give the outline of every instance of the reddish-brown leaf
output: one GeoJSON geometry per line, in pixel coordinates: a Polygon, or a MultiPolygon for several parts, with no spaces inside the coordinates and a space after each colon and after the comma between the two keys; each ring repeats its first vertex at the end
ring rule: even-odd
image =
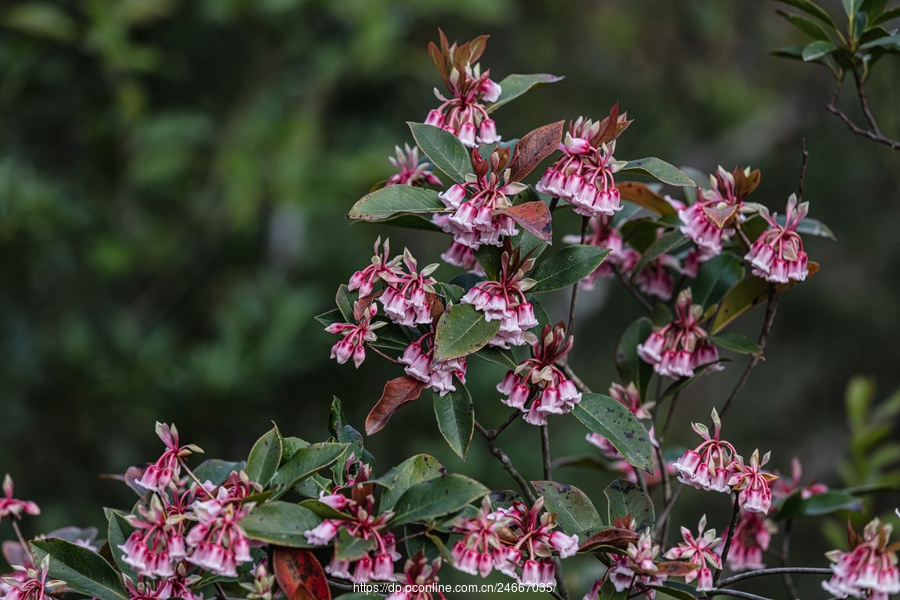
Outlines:
{"type": "Polygon", "coordinates": [[[742,200],[756,189],[759,185],[761,181],[761,173],[759,169],[753,170],[747,175],[740,169],[735,169],[735,185],[737,198],[742,200]]]}
{"type": "Polygon", "coordinates": [[[616,187],[619,191],[621,199],[629,201],[658,214],[662,216],[676,214],[676,210],[661,196],[652,191],[645,183],[628,181],[616,183],[616,187]]]}
{"type": "Polygon", "coordinates": [[[382,396],[370,412],[365,421],[366,435],[372,435],[384,427],[394,412],[405,404],[418,398],[426,384],[410,376],[403,376],[389,381],[385,384],[382,396]]]}
{"type": "Polygon", "coordinates": [[[559,146],[563,133],[564,121],[559,121],[538,128],[524,135],[516,145],[510,165],[510,181],[517,182],[522,180],[559,146]]]}
{"type": "Polygon", "coordinates": [[[716,206],[706,206],[702,207],[703,212],[720,228],[724,228],[726,223],[735,215],[739,207],[736,205],[731,206],[726,206],[721,208],[716,206]]]}
{"type": "Polygon", "coordinates": [[[626,548],[629,543],[634,543],[639,539],[639,535],[635,532],[628,529],[618,528],[614,527],[600,531],[588,537],[579,547],[579,551],[588,551],[600,546],[612,546],[618,548],[626,548]]]}
{"type": "Polygon", "coordinates": [[[442,301],[438,298],[436,294],[428,293],[426,296],[426,301],[430,303],[431,307],[431,317],[433,326],[436,327],[439,320],[445,310],[445,306],[442,301]]]}
{"type": "Polygon", "coordinates": [[[473,64],[479,60],[486,48],[487,42],[490,36],[488,35],[482,35],[469,42],[468,52],[469,56],[469,63],[473,64]]]}
{"type": "Polygon", "coordinates": [[[428,51],[431,58],[442,79],[446,84],[449,80],[449,73],[446,65],[446,61],[439,48],[433,42],[429,42],[428,51]]]}
{"type": "Polygon", "coordinates": [[[664,562],[656,563],[656,568],[655,572],[650,574],[664,574],[671,577],[682,577],[690,573],[698,568],[696,565],[686,562],[666,561],[664,562]]]}
{"type": "Polygon", "coordinates": [[[331,600],[331,594],[323,568],[310,550],[281,547],[274,547],[273,552],[274,574],[279,585],[284,592],[288,600],[331,600]]]}
{"type": "Polygon", "coordinates": [[[541,201],[533,201],[507,208],[494,210],[492,215],[505,215],[510,217],[515,220],[518,224],[539,238],[547,242],[551,242],[552,232],[551,215],[547,206],[541,201]]]}

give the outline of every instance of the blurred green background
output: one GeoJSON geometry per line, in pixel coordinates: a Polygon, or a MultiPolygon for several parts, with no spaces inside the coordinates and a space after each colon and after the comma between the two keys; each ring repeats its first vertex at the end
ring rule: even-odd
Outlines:
{"type": "MultiPolygon", "coordinates": [[[[440,82],[424,49],[442,27],[452,41],[492,34],[482,65],[498,80],[511,73],[551,72],[567,80],[531,93],[496,113],[499,130],[507,139],[559,118],[602,117],[617,100],[635,122],[618,144],[617,158],[652,156],[705,170],[749,164],[763,169],[762,186],[752,198],[780,211],[796,184],[802,136],[811,152],[806,191],[813,216],[833,226],[839,242],[808,238],[807,251],[823,270],[783,298],[766,356],[726,427],[739,449],[773,449],[773,466],[786,470],[794,453],[803,458],[808,474],[835,485],[848,434],[843,415],[843,387],[854,373],[871,374],[884,397],[898,385],[900,327],[900,155],[853,136],[824,110],[832,82],[827,70],[767,56],[771,48],[806,41],[775,15],[776,4],[750,0],[514,2],[510,0],[83,0],[79,2],[4,1],[0,13],[0,469],[14,475],[20,496],[36,500],[44,509],[39,528],[102,522],[101,505],[130,505],[130,491],[97,477],[158,456],[153,421],[176,422],[184,440],[197,443],[213,456],[240,459],[274,419],[285,434],[323,440],[331,395],[342,398],[351,422],[359,427],[395,367],[373,357],[357,371],[328,360],[332,338],[312,318],[331,308],[335,287],[368,262],[375,237],[390,234],[396,250],[407,244],[423,264],[436,261],[447,240],[434,234],[347,223],[343,216],[355,200],[392,172],[386,159],[395,144],[411,141],[404,121],[421,121],[435,102],[431,89],[440,82]]],[[[387,429],[367,442],[384,469],[415,452],[432,452],[448,466],[502,488],[511,485],[477,440],[465,465],[440,440],[428,397],[398,412],[387,429]]],[[[581,296],[574,365],[595,389],[606,389],[613,377],[612,350],[623,328],[640,314],[624,291],[612,285],[581,296]]],[[[710,406],[721,404],[745,363],[739,358],[726,372],[706,378],[682,401],[670,439],[693,445],[688,420],[706,420],[710,406]]],[[[900,63],[885,59],[869,85],[870,99],[887,135],[900,136],[900,63]]],[[[507,415],[492,387],[503,373],[481,362],[469,374],[479,418],[490,425],[507,415]]],[[[539,477],[536,430],[518,422],[503,441],[531,478],[539,477]]],[[[705,509],[721,530],[726,520],[727,498],[704,499],[687,489],[681,515],[692,528],[705,509]]],[[[560,453],[590,453],[577,421],[554,421],[553,441],[560,453]]],[[[556,475],[599,496],[609,476],[570,468],[556,475]]],[[[799,555],[821,564],[821,541],[811,527],[799,555]]],[[[758,310],[740,328],[754,337],[762,317],[758,310]]],[[[548,303],[553,317],[562,319],[564,297],[548,303]]],[[[556,239],[576,225],[564,217],[556,225],[556,239]]],[[[896,495],[877,508],[896,506],[896,495]]]]}

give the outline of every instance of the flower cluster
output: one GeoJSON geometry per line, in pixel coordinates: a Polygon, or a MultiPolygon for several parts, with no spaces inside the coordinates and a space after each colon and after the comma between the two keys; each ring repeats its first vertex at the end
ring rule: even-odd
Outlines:
{"type": "Polygon", "coordinates": [[[407,375],[426,384],[426,388],[432,389],[441,396],[457,390],[454,384],[454,377],[462,383],[466,381],[467,362],[465,357],[454,358],[442,361],[434,361],[434,331],[429,331],[418,340],[409,344],[397,362],[405,366],[405,371],[407,375]]]}
{"type": "Polygon", "coordinates": [[[714,550],[722,539],[717,537],[714,529],[706,530],[706,514],[699,521],[697,537],[694,537],[690,530],[685,527],[680,527],[683,540],[678,546],[669,550],[666,554],[666,558],[674,560],[683,560],[698,567],[684,576],[685,582],[689,583],[697,579],[697,591],[708,591],[714,588],[711,566],[721,570],[722,566],[721,558],[714,550]]]}
{"type": "Polygon", "coordinates": [[[417,147],[411,147],[406,143],[403,149],[395,145],[395,157],[389,157],[390,163],[400,171],[391,176],[385,186],[397,185],[422,186],[426,184],[437,187],[442,186],[442,182],[430,169],[430,163],[419,161],[419,151],[417,147]]]}
{"type": "Polygon", "coordinates": [[[715,174],[709,177],[711,185],[709,189],[699,191],[697,201],[679,211],[678,216],[682,223],[680,230],[693,241],[706,256],[713,256],[721,253],[723,236],[735,233],[733,227],[729,227],[739,215],[742,208],[744,198],[758,186],[760,179],[760,170],[751,171],[749,167],[726,172],[720,165],[715,174]]]}
{"type": "Polygon", "coordinates": [[[756,512],[740,511],[727,560],[727,566],[734,571],[745,571],[765,568],[763,561],[763,555],[768,550],[772,535],[776,530],[775,523],[756,512]]]}
{"type": "Polygon", "coordinates": [[[675,319],[661,329],[652,333],[644,343],[638,345],[638,354],[646,362],[652,365],[655,371],[661,376],[680,377],[693,377],[695,368],[719,361],[718,351],[709,339],[707,332],[699,324],[704,308],[692,303],[692,295],[689,287],[680,293],[675,305],[675,319]]]}
{"type": "Polygon", "coordinates": [[[374,302],[365,307],[360,301],[355,301],[353,307],[354,323],[333,323],[324,328],[327,333],[342,335],[342,339],[335,343],[331,350],[331,358],[336,360],[339,364],[343,364],[352,358],[355,367],[359,368],[366,358],[366,345],[377,341],[375,330],[386,325],[385,321],[373,322],[372,320],[378,312],[378,307],[374,302]]]}
{"type": "Polygon", "coordinates": [[[501,508],[491,512],[490,503],[485,499],[478,515],[470,519],[458,519],[453,528],[464,535],[463,539],[455,545],[453,550],[454,566],[459,570],[485,577],[494,569],[516,579],[524,585],[544,585],[553,584],[555,580],[555,565],[550,557],[555,550],[562,559],[576,554],[578,547],[578,537],[568,535],[556,529],[555,514],[543,512],[544,499],[540,497],[530,508],[523,502],[515,500],[509,508],[501,508]],[[521,568],[521,575],[516,575],[516,568],[521,568]]]}
{"type": "Polygon", "coordinates": [[[652,540],[650,530],[646,529],[639,534],[635,532],[636,524],[633,519],[617,519],[612,526],[629,534],[628,541],[623,553],[608,554],[610,564],[604,577],[596,581],[589,592],[584,596],[584,600],[599,600],[601,588],[605,582],[611,583],[617,592],[623,592],[633,587],[634,592],[643,594],[647,600],[654,600],[656,591],[650,586],[661,586],[667,579],[668,575],[659,571],[656,561],[660,551],[660,546],[652,540]]]}
{"type": "Polygon", "coordinates": [[[770,226],[752,245],[745,259],[753,265],[753,274],[774,283],[787,283],[791,281],[804,281],[808,274],[808,257],[804,249],[803,242],[796,230],[800,223],[806,217],[809,208],[807,201],[798,205],[796,196],[792,194],[788,200],[784,225],[778,223],[775,215],[770,214],[766,207],[759,206],[759,214],[770,226]]]}
{"type": "Polygon", "coordinates": [[[166,446],[166,450],[155,463],[148,467],[140,479],[134,482],[139,486],[151,491],[160,492],[178,481],[180,476],[181,460],[195,452],[203,453],[201,449],[193,445],[180,446],[177,428],[157,422],[156,427],[156,433],[166,446]]]}
{"type": "Polygon", "coordinates": [[[428,113],[425,123],[442,128],[456,135],[464,145],[473,148],[480,144],[490,144],[500,141],[495,122],[489,116],[485,104],[498,101],[502,91],[501,86],[490,79],[490,70],[482,72],[477,62],[484,51],[488,35],[459,45],[455,42],[451,45],[441,30],[439,47],[433,43],[429,43],[429,53],[450,95],[448,99],[435,87],[435,95],[443,104],[428,113]]]}
{"type": "Polygon", "coordinates": [[[762,467],[769,461],[769,452],[760,459],[759,450],[754,450],[748,465],[730,443],[721,439],[721,423],[717,411],[713,408],[712,415],[714,429],[712,437],[704,424],[692,423],[692,429],[705,440],[694,449],[689,449],[674,465],[679,473],[679,481],[700,489],[727,493],[733,491],[739,492],[738,501],[742,509],[751,512],[767,513],[771,506],[772,494],[769,483],[777,479],[776,475],[763,471],[762,467]]]}
{"type": "Polygon", "coordinates": [[[0,500],[0,522],[4,517],[21,518],[22,513],[34,516],[40,515],[40,510],[37,504],[31,501],[18,500],[13,497],[14,491],[14,484],[12,479],[9,474],[6,474],[3,481],[2,488],[4,495],[0,500]]]}
{"type": "Polygon", "coordinates": [[[601,215],[612,215],[621,209],[620,194],[615,185],[613,175],[623,165],[613,158],[616,137],[630,124],[625,113],[619,115],[617,104],[608,117],[598,122],[580,117],[571,123],[564,139],[558,148],[563,154],[544,174],[536,187],[537,191],[562,199],[572,204],[576,213],[588,217],[597,217],[601,215]]]}
{"type": "Polygon", "coordinates": [[[554,326],[547,325],[543,327],[540,337],[534,340],[532,347],[532,357],[521,362],[514,370],[508,371],[501,383],[497,385],[497,390],[506,396],[501,402],[525,413],[524,420],[533,425],[546,425],[548,414],[566,414],[581,401],[581,395],[574,383],[554,364],[567,355],[574,343],[573,338],[566,335],[565,326],[561,322],[554,326]]]}
{"type": "Polygon", "coordinates": [[[18,565],[12,566],[21,577],[4,577],[3,581],[9,589],[5,594],[5,600],[38,600],[53,599],[52,594],[57,590],[64,587],[66,582],[55,579],[49,579],[50,556],[46,555],[42,560],[39,569],[28,568],[18,565]]]}
{"type": "MultiPolygon", "coordinates": [[[[580,285],[585,289],[590,290],[594,288],[598,279],[613,277],[617,269],[622,275],[629,274],[640,258],[640,253],[633,249],[626,246],[619,229],[614,225],[611,217],[604,215],[589,219],[590,233],[586,236],[583,243],[611,250],[601,265],[585,278],[581,280],[580,285]]],[[[565,243],[576,244],[582,243],[581,237],[577,235],[567,235],[562,238],[565,243]]]]}
{"type": "Polygon", "coordinates": [[[329,545],[342,529],[347,535],[363,540],[373,540],[374,549],[353,560],[338,559],[337,549],[332,559],[325,569],[330,575],[359,583],[370,581],[394,581],[394,563],[402,558],[396,549],[396,540],[394,534],[385,530],[389,521],[394,515],[394,511],[386,511],[376,515],[372,484],[366,484],[371,476],[371,467],[351,456],[345,461],[346,485],[333,487],[330,494],[321,493],[319,500],[342,514],[340,518],[330,518],[304,533],[308,543],[317,546],[329,545]],[[352,493],[349,497],[343,493],[348,490],[352,493]]]}
{"type": "Polygon", "coordinates": [[[900,593],[900,572],[898,568],[897,543],[889,544],[892,526],[888,524],[883,524],[876,518],[865,527],[862,537],[853,534],[851,538],[851,550],[847,552],[836,550],[825,554],[832,563],[831,567],[833,574],[830,580],[822,583],[824,589],[838,598],[845,598],[849,596],[874,600],[887,600],[888,596],[900,593]]]}
{"type": "Polygon", "coordinates": [[[461,298],[461,303],[473,305],[475,309],[483,313],[486,321],[500,320],[500,329],[488,344],[505,348],[527,344],[525,333],[538,325],[532,303],[526,299],[525,292],[534,286],[534,281],[525,277],[525,273],[531,269],[534,263],[532,259],[520,260],[518,249],[511,251],[504,251],[501,257],[498,281],[485,280],[476,284],[461,298]]]}
{"type": "Polygon", "coordinates": [[[439,580],[437,574],[441,566],[441,558],[429,562],[421,551],[405,562],[402,585],[400,590],[389,595],[386,600],[433,600],[437,597],[444,600],[447,598],[438,590],[436,585],[439,580]]]}

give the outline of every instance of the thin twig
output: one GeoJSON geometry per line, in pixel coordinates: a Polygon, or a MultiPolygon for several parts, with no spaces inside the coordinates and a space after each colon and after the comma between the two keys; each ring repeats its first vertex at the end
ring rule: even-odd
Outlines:
{"type": "Polygon", "coordinates": [[[211,499],[215,499],[215,496],[210,492],[193,472],[187,465],[185,460],[182,458],[180,461],[182,466],[190,477],[207,496],[211,499]]]}
{"type": "Polygon", "coordinates": [[[722,580],[717,585],[722,588],[744,580],[762,576],[789,574],[807,574],[832,575],[832,570],[828,568],[806,567],[782,567],[780,568],[760,569],[739,574],[733,576],[722,580]]]}
{"type": "Polygon", "coordinates": [[[491,431],[494,438],[498,437],[500,433],[504,430],[518,418],[522,414],[520,410],[514,409],[512,413],[508,416],[506,420],[497,427],[491,431]]]}
{"type": "Polygon", "coordinates": [[[220,582],[214,582],[215,594],[216,598],[220,600],[227,600],[227,595],[225,591],[220,582]]]}
{"type": "MultiPolygon", "coordinates": [[[[567,331],[569,335],[572,335],[574,331],[574,324],[577,295],[580,282],[576,282],[572,287],[569,311],[569,315],[567,331]]],[[[582,220],[582,224],[580,238],[580,243],[585,244],[586,235],[589,222],[589,217],[584,216],[582,220]]]]}
{"type": "Polygon", "coordinates": [[[653,313],[653,307],[640,293],[623,274],[617,265],[612,265],[612,269],[622,284],[647,313],[653,313]]]}
{"type": "Polygon", "coordinates": [[[716,570],[713,579],[713,584],[716,585],[724,570],[729,553],[735,534],[738,517],[741,509],[737,493],[733,493],[733,511],[731,520],[727,535],[721,556],[721,560],[722,568],[716,570]]]}
{"type": "Polygon", "coordinates": [[[548,481],[552,480],[552,463],[549,436],[549,424],[540,425],[541,444],[543,464],[543,469],[544,479],[548,481]]]}
{"type": "Polygon", "coordinates": [[[801,141],[801,163],[798,181],[798,192],[797,197],[798,203],[802,201],[804,190],[805,180],[808,162],[809,158],[809,154],[806,148],[806,140],[804,137],[801,141]]]}
{"type": "Polygon", "coordinates": [[[760,349],[760,354],[753,356],[737,383],[731,394],[719,412],[721,418],[724,418],[729,411],[748,382],[750,375],[762,358],[768,336],[773,323],[777,308],[780,292],[774,283],[772,284],[768,299],[766,313],[764,323],[758,341],[758,345],[760,349]]]}
{"type": "Polygon", "coordinates": [[[677,403],[681,392],[679,391],[674,394],[672,398],[664,425],[659,438],[660,445],[662,445],[663,441],[666,437],[672,422],[677,403]]]}
{"type": "Polygon", "coordinates": [[[32,552],[29,545],[25,539],[18,525],[17,520],[18,517],[11,517],[11,523],[18,540],[24,551],[26,556],[31,556],[32,552]]]}
{"type": "Polygon", "coordinates": [[[877,143],[885,145],[894,150],[900,150],[900,141],[891,139],[882,135],[868,106],[865,93],[859,76],[854,68],[854,75],[857,80],[857,93],[861,107],[865,116],[873,130],[868,130],[857,126],[849,116],[837,107],[837,102],[841,87],[839,80],[837,83],[832,98],[828,104],[826,104],[826,109],[845,123],[849,130],[856,135],[867,138],[877,143]]]}
{"type": "Polygon", "coordinates": [[[398,360],[394,358],[389,356],[372,345],[369,345],[366,347],[387,360],[396,364],[401,364],[398,360]]]}
{"type": "MultiPolygon", "coordinates": [[[[790,547],[790,537],[792,526],[792,520],[788,519],[785,524],[782,545],[782,554],[780,562],[783,568],[787,568],[789,559],[790,547]]],[[[792,600],[798,600],[799,596],[790,571],[782,571],[782,579],[786,589],[792,600]]]]}
{"type": "Polygon", "coordinates": [[[500,447],[496,445],[496,440],[492,432],[486,429],[476,420],[474,424],[477,431],[485,438],[490,452],[501,464],[519,486],[529,504],[533,504],[536,500],[535,494],[527,480],[519,473],[506,453],[500,447]]]}
{"type": "MultiPolygon", "coordinates": [[[[666,463],[662,448],[662,441],[655,447],[655,451],[661,471],[661,475],[663,499],[663,505],[668,506],[672,496],[671,484],[669,474],[666,467],[666,463]]],[[[657,531],[660,531],[658,542],[664,545],[668,536],[668,520],[661,524],[657,519],[657,531]]]]}

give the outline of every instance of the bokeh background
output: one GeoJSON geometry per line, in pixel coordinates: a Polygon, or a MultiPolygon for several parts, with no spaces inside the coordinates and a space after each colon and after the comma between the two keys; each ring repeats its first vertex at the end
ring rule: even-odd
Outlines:
{"type": "MultiPolygon", "coordinates": [[[[223,458],[240,459],[273,419],[286,434],[323,440],[331,395],[342,398],[351,423],[359,426],[395,367],[373,357],[356,372],[327,358],[333,340],[312,317],[331,308],[335,287],[368,262],[375,237],[390,234],[395,248],[408,245],[424,263],[435,261],[446,240],[433,234],[348,223],[343,216],[355,200],[392,172],[386,158],[395,146],[411,140],[404,122],[424,120],[439,80],[424,49],[442,27],[452,41],[492,34],[482,65],[498,80],[511,73],[551,72],[567,80],[532,92],[496,113],[500,133],[513,138],[541,124],[565,118],[603,116],[617,100],[635,121],[617,147],[622,159],[651,155],[711,172],[717,164],[761,167],[764,178],[754,198],[780,211],[796,184],[802,137],[811,152],[805,191],[813,216],[830,224],[838,240],[807,239],[807,251],[823,270],[783,298],[766,355],[727,425],[738,448],[773,449],[773,466],[786,470],[793,454],[803,458],[807,474],[835,486],[843,483],[836,467],[848,456],[843,391],[853,374],[868,374],[881,399],[898,387],[900,358],[900,155],[853,136],[823,109],[832,85],[827,70],[768,56],[772,48],[806,41],[775,14],[776,4],[751,0],[513,2],[509,0],[86,0],[78,3],[5,0],[0,11],[0,471],[13,473],[20,496],[38,501],[45,511],[36,528],[103,523],[101,505],[130,506],[130,491],[96,476],[155,458],[160,448],[153,421],[176,422],[184,438],[223,458]]],[[[428,398],[398,412],[387,429],[366,442],[384,468],[419,451],[434,453],[448,467],[508,488],[504,473],[476,441],[465,464],[442,444],[428,398]]],[[[613,381],[612,351],[620,333],[640,313],[623,290],[614,285],[581,296],[574,365],[597,390],[613,381]]],[[[688,420],[706,420],[711,405],[720,405],[745,364],[740,357],[730,369],[704,379],[681,403],[671,438],[693,445],[688,420]]],[[[887,134],[900,135],[900,61],[882,61],[869,84],[870,100],[887,134]]],[[[490,425],[506,416],[492,387],[502,374],[481,363],[469,375],[479,418],[490,425]]],[[[503,443],[533,479],[539,477],[536,430],[518,422],[503,443]]],[[[703,510],[722,528],[729,510],[726,496],[712,500],[687,491],[679,517],[692,527],[703,510]]],[[[582,427],[571,418],[554,423],[554,444],[560,453],[589,454],[582,427]]],[[[600,507],[607,474],[570,467],[556,476],[591,491],[600,507]]],[[[804,528],[797,561],[820,565],[822,542],[817,525],[804,528]]],[[[740,327],[754,337],[762,317],[760,308],[740,327]]],[[[887,511],[899,498],[886,493],[871,508],[887,511]]],[[[552,316],[563,317],[563,297],[548,301],[552,316]]],[[[555,227],[557,240],[574,222],[561,218],[555,227]]],[[[592,564],[578,576],[589,585],[592,564]]]]}

